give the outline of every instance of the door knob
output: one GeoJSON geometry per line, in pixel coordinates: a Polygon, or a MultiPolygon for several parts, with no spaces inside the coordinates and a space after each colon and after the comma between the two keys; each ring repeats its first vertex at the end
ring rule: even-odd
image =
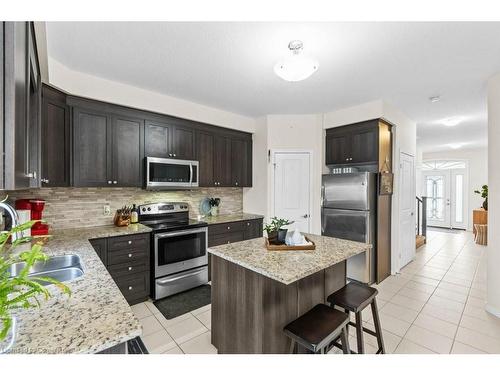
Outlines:
{"type": "Polygon", "coordinates": [[[304,214],[303,217],[303,218],[307,218],[310,216],[308,214],[304,214]]]}

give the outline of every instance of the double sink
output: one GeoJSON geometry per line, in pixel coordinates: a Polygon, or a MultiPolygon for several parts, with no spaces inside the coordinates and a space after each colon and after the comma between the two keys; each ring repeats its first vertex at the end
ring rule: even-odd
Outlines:
{"type": "MultiPolygon", "coordinates": [[[[49,277],[61,282],[67,282],[82,276],[84,273],[80,257],[74,254],[67,254],[69,255],[53,256],[45,261],[41,261],[37,262],[33,265],[28,273],[29,277],[49,277]]],[[[16,277],[26,266],[26,262],[19,262],[11,265],[9,272],[10,272],[11,277],[16,277]]],[[[53,284],[47,281],[41,281],[40,284],[45,285],[53,284]]]]}

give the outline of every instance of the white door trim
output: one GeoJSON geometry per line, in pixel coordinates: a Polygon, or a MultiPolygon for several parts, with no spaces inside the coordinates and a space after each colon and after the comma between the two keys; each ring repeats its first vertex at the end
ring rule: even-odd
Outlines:
{"type": "Polygon", "coordinates": [[[271,217],[275,217],[275,167],[275,158],[276,154],[305,154],[309,155],[309,210],[309,228],[308,232],[311,233],[313,225],[312,224],[313,216],[312,218],[313,206],[313,188],[314,184],[313,175],[313,151],[309,149],[275,149],[271,151],[271,164],[272,170],[270,178],[271,190],[272,193],[270,199],[271,217]]]}

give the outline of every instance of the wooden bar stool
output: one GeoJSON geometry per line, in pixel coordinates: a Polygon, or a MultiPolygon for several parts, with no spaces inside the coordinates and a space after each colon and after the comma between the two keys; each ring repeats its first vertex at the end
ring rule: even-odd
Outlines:
{"type": "MultiPolygon", "coordinates": [[[[348,324],[356,328],[357,343],[358,349],[358,354],[365,354],[364,345],[363,332],[373,335],[377,338],[378,348],[377,354],[385,354],[385,350],[382,333],[375,296],[379,293],[376,289],[360,283],[351,282],[347,285],[330,295],[327,299],[332,307],[337,306],[343,308],[346,313],[350,315],[350,311],[355,314],[355,323],[349,321],[348,324]],[[363,326],[362,315],[362,311],[369,305],[371,305],[375,330],[375,332],[363,326]]],[[[335,342],[334,346],[339,346],[335,342]]]]}
{"type": "Polygon", "coordinates": [[[340,337],[344,354],[350,354],[347,332],[347,327],[349,320],[349,315],[324,304],[318,304],[310,310],[284,327],[284,332],[291,340],[290,353],[294,353],[296,344],[300,345],[305,348],[314,353],[320,354],[327,354],[326,349],[332,341],[336,341],[340,337]]]}

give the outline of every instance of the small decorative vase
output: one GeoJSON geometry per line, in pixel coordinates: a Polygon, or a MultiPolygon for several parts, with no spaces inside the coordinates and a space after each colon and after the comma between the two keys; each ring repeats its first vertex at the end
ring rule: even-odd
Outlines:
{"type": "MultiPolygon", "coordinates": [[[[11,322],[11,326],[4,340],[0,341],[0,354],[8,353],[12,348],[15,342],[17,331],[17,322],[15,317],[13,317],[11,322]]],[[[0,330],[2,329],[3,323],[0,323],[0,330]]]]}
{"type": "Polygon", "coordinates": [[[279,244],[285,244],[286,238],[286,236],[288,229],[281,229],[278,231],[277,240],[279,244]]]}
{"type": "Polygon", "coordinates": [[[219,212],[219,207],[217,206],[212,206],[210,212],[212,217],[213,216],[218,216],[219,212]]]}
{"type": "Polygon", "coordinates": [[[482,206],[484,209],[485,210],[487,211],[488,209],[488,199],[486,198],[483,203],[482,206]]]}
{"type": "Polygon", "coordinates": [[[278,236],[278,232],[276,231],[269,232],[269,231],[267,232],[268,236],[268,240],[270,244],[274,244],[274,245],[278,244],[278,239],[277,241],[278,236]]]}

